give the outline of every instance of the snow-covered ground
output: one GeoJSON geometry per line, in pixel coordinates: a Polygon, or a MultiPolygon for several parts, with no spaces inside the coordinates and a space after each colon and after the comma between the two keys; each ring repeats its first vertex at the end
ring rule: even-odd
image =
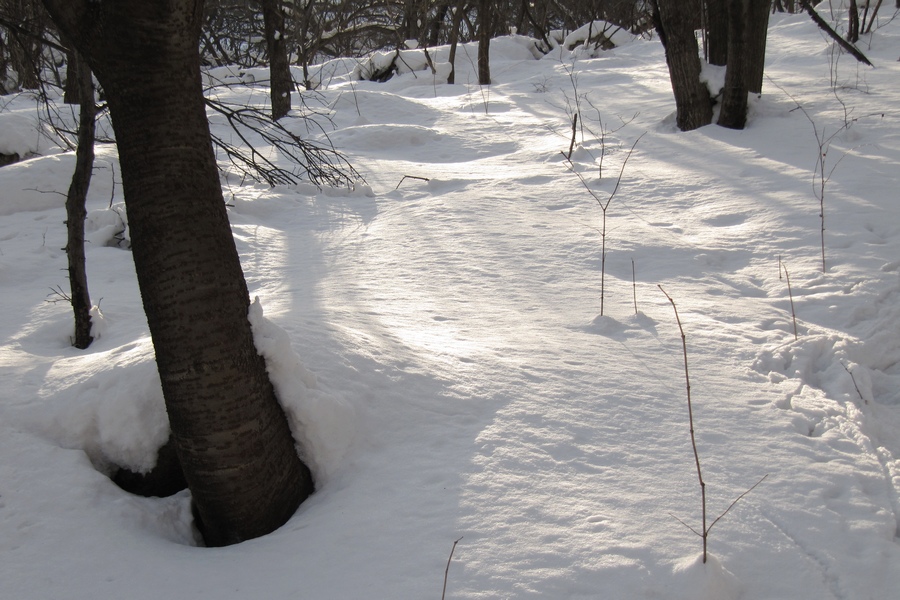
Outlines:
{"type": "MultiPolygon", "coordinates": [[[[711,126],[686,134],[674,131],[671,89],[659,41],[635,41],[593,58],[559,49],[537,61],[522,37],[493,42],[491,88],[475,85],[474,48],[460,49],[456,86],[437,84],[429,71],[406,72],[383,84],[350,81],[351,64],[327,64],[319,97],[334,124],[330,139],[368,179],[354,192],[228,184],[225,194],[251,293],[260,299],[251,316],[274,379],[315,468],[319,489],[284,527],[269,536],[227,548],[205,549],[194,543],[187,492],[165,499],[137,498],[119,490],[102,471],[111,462],[147,469],[168,429],[129,252],[112,244],[123,227],[119,171],[112,147],[100,146],[90,196],[88,274],[92,296],[102,312],[102,334],[86,352],[70,348],[71,317],[66,302],[47,302],[51,288],[66,287],[63,197],[74,162],[22,126],[35,116],[26,98],[16,99],[0,117],[0,144],[45,154],[0,170],[0,554],[0,597],[12,599],[183,598],[438,599],[452,546],[446,598],[797,600],[896,598],[900,587],[900,207],[896,183],[900,157],[900,21],[879,30],[861,45],[877,68],[858,67],[848,56],[837,58],[807,16],[773,16],[765,88],[743,132],[711,126]],[[700,495],[689,433],[681,340],[674,312],[658,285],[675,299],[686,335],[697,441],[712,520],[765,474],[769,475],[710,531],[710,562],[700,564],[701,539],[681,523],[700,529],[700,495]],[[600,316],[601,209],[571,169],[577,170],[601,201],[609,197],[628,150],[641,135],[608,208],[604,310],[600,316]],[[826,140],[825,232],[826,272],[822,272],[819,202],[812,182],[819,148],[814,129],[826,140]],[[580,101],[585,129],[567,165],[570,124],[565,108],[580,101]],[[789,273],[799,337],[794,338],[789,291],[779,260],[789,273]]],[[[262,92],[235,88],[228,93],[258,98],[262,92]]]]}

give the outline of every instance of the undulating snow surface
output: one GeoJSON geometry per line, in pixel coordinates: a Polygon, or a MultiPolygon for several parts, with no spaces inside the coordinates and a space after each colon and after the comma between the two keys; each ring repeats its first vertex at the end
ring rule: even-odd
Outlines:
{"type": "MultiPolygon", "coordinates": [[[[492,43],[492,87],[475,85],[475,47],[460,48],[456,86],[439,83],[423,63],[383,84],[351,81],[352,62],[331,62],[316,74],[324,85],[309,103],[334,121],[329,138],[367,178],[367,185],[349,191],[226,184],[226,199],[254,304],[251,315],[258,343],[320,487],[285,526],[269,536],[218,550],[196,546],[186,492],[167,499],[138,499],[118,489],[104,473],[112,463],[147,470],[167,433],[166,416],[132,266],[114,148],[100,146],[90,196],[88,275],[102,333],[87,352],[70,348],[71,316],[66,302],[47,302],[51,288],[66,287],[63,196],[75,161],[20,125],[35,118],[34,103],[21,96],[0,115],[0,145],[44,154],[0,170],[0,371],[0,597],[12,599],[182,598],[439,599],[452,542],[460,538],[449,571],[447,598],[765,600],[888,599],[900,594],[900,208],[896,183],[900,157],[900,23],[880,29],[861,43],[876,69],[834,55],[807,16],[773,16],[765,87],[743,132],[711,126],[689,133],[675,132],[671,89],[659,41],[635,41],[595,57],[559,48],[538,61],[523,37],[503,38],[492,43]],[[658,285],[674,298],[686,333],[696,432],[711,521],[760,478],[769,476],[711,529],[708,563],[700,563],[701,540],[678,520],[700,530],[700,495],[689,433],[681,340],[674,312],[658,285]],[[826,140],[825,274],[822,270],[819,205],[813,181],[819,147],[813,127],[826,140]],[[607,210],[605,294],[601,308],[601,208],[571,169],[605,202],[629,150],[641,135],[607,210]],[[575,103],[584,117],[570,165],[565,161],[575,103]],[[795,340],[788,285],[778,261],[788,268],[797,322],[795,340]]],[[[259,88],[233,87],[231,99],[264,98],[259,88]]],[[[431,50],[440,75],[448,50],[431,50]]]]}

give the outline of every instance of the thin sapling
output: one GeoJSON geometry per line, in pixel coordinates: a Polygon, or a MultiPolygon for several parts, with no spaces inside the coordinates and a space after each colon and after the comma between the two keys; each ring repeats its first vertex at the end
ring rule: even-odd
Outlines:
{"type": "Polygon", "coordinates": [[[606,232],[607,214],[610,203],[615,196],[619,188],[624,173],[625,167],[633,152],[636,146],[644,134],[642,134],[635,141],[626,156],[623,162],[614,187],[612,191],[604,201],[595,191],[591,189],[584,177],[575,169],[571,161],[567,159],[569,168],[579,179],[583,186],[596,201],[600,207],[602,212],[601,237],[602,244],[601,251],[601,291],[600,316],[604,316],[605,282],[606,244],[607,230],[606,232]]]}
{"type": "Polygon", "coordinates": [[[707,526],[706,484],[703,478],[696,440],[691,395],[691,387],[689,374],[686,336],[674,300],[659,284],[659,288],[672,305],[681,336],[688,408],[689,426],[694,459],[701,492],[702,531],[698,531],[677,517],[672,516],[690,530],[702,538],[702,563],[707,563],[709,533],[714,525],[720,520],[743,498],[762,482],[769,474],[765,475],[751,487],[739,496],[715,519],[707,526]]]}

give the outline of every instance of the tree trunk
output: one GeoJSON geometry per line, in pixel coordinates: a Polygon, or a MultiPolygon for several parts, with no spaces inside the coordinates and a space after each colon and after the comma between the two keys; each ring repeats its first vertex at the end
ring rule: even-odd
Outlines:
{"type": "Polygon", "coordinates": [[[753,0],[727,0],[728,11],[728,54],[725,83],[718,123],[718,125],[734,129],[743,129],[746,123],[746,116],[748,104],[748,89],[747,84],[745,55],[746,49],[745,34],[748,3],[753,0]]]}
{"type": "Polygon", "coordinates": [[[280,0],[260,0],[263,8],[264,26],[270,70],[270,88],[273,120],[277,120],[288,114],[291,108],[291,94],[293,87],[293,82],[287,52],[287,46],[285,36],[285,17],[280,0]]]}
{"type": "Polygon", "coordinates": [[[66,248],[70,286],[70,295],[75,325],[73,344],[76,348],[85,349],[92,343],[90,310],[92,306],[87,282],[84,233],[86,214],[86,199],[90,184],[94,160],[95,120],[96,111],[91,70],[83,61],[76,51],[71,54],[76,63],[68,65],[77,76],[78,92],[80,111],[75,168],[68,191],[66,200],[67,230],[67,243],[66,248]]]}
{"type": "Polygon", "coordinates": [[[728,34],[729,28],[727,4],[727,0],[704,0],[703,5],[706,15],[707,61],[713,65],[723,66],[727,64],[728,54],[728,34]]]}
{"type": "Polygon", "coordinates": [[[688,10],[694,4],[688,0],[652,0],[654,23],[664,47],[676,104],[676,126],[684,132],[712,123],[712,106],[709,90],[700,80],[701,65],[698,46],[694,31],[695,15],[688,10]]]}
{"type": "Polygon", "coordinates": [[[57,24],[88,60],[106,93],[117,141],[137,277],[154,347],[174,443],[197,509],[207,545],[227,545],[269,533],[284,523],[313,489],[310,472],[298,457],[285,415],[278,403],[262,357],[256,351],[248,318],[249,298],[221,192],[203,100],[198,51],[203,0],[95,2],[91,0],[44,0],[57,24]]]}
{"type": "Polygon", "coordinates": [[[449,52],[450,72],[448,76],[447,83],[451,85],[455,83],[455,62],[461,23],[465,0],[460,0],[455,4],[452,20],[450,36],[450,48],[449,52]]]}
{"type": "Polygon", "coordinates": [[[441,38],[441,32],[448,12],[450,8],[450,2],[446,1],[437,6],[434,17],[432,18],[427,41],[427,45],[430,47],[434,47],[440,44],[441,38]]]}
{"type": "Polygon", "coordinates": [[[80,104],[81,100],[80,85],[79,68],[87,65],[82,65],[83,61],[75,50],[67,43],[66,58],[66,79],[64,87],[64,95],[63,102],[67,104],[80,104]]]}
{"type": "Polygon", "coordinates": [[[764,73],[769,16],[771,12],[771,0],[751,0],[748,8],[746,33],[747,37],[745,46],[747,51],[745,58],[747,62],[746,71],[748,92],[755,94],[761,94],[764,77],[764,73]]]}
{"type": "Polygon", "coordinates": [[[856,0],[850,0],[848,10],[848,30],[846,36],[847,41],[854,44],[859,41],[860,27],[860,23],[859,12],[856,0]]]}
{"type": "Polygon", "coordinates": [[[479,85],[490,85],[491,83],[489,52],[493,26],[493,3],[489,0],[480,0],[478,6],[477,22],[478,50],[477,64],[478,70],[479,85]]]}

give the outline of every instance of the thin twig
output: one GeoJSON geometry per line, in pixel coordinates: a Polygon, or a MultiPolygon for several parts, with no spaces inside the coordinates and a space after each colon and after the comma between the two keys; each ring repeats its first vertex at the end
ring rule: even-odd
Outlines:
{"type": "Polygon", "coordinates": [[[850,376],[856,390],[860,398],[864,403],[868,404],[868,401],[866,400],[861,392],[859,387],[856,381],[853,373],[842,360],[840,363],[850,376]]]}
{"type": "Polygon", "coordinates": [[[623,162],[613,190],[606,199],[605,202],[591,189],[585,179],[574,167],[571,160],[567,159],[568,166],[569,170],[577,176],[588,193],[596,200],[602,211],[602,217],[601,238],[602,242],[601,249],[601,291],[600,316],[604,316],[605,284],[606,237],[606,224],[607,210],[619,187],[623,176],[625,167],[635,148],[646,132],[640,135],[635,141],[628,152],[623,162]]]}
{"type": "Polygon", "coordinates": [[[567,156],[565,157],[570,160],[573,153],[575,143],[576,139],[578,118],[578,114],[577,112],[573,115],[572,126],[572,130],[570,144],[567,156]]]}
{"type": "Polygon", "coordinates": [[[722,514],[713,521],[706,530],[708,534],[714,525],[721,519],[742,499],[756,488],[760,483],[767,478],[769,474],[766,474],[752,486],[747,490],[735,499],[722,514]]]}
{"type": "Polygon", "coordinates": [[[406,175],[402,177],[400,181],[395,188],[395,190],[399,188],[402,183],[407,179],[414,179],[421,180],[427,182],[431,181],[430,180],[429,178],[417,176],[407,175],[406,175]]]}
{"type": "Polygon", "coordinates": [[[453,554],[458,543],[463,537],[462,535],[460,538],[456,539],[453,543],[447,562],[445,570],[442,595],[441,600],[445,600],[446,589],[447,587],[449,569],[453,554]]]}
{"type": "Polygon", "coordinates": [[[688,529],[698,536],[702,538],[703,534],[697,531],[694,528],[678,517],[673,513],[670,512],[669,515],[688,529]]]}
{"type": "Polygon", "coordinates": [[[703,563],[706,563],[707,557],[708,529],[706,525],[707,516],[706,503],[706,485],[703,479],[698,451],[696,441],[693,418],[691,395],[691,389],[689,376],[686,338],[682,324],[679,317],[676,305],[672,297],[658,284],[659,288],[672,305],[680,332],[682,340],[687,399],[691,440],[695,461],[698,478],[701,490],[702,515],[703,563]]]}
{"type": "Polygon", "coordinates": [[[635,268],[635,264],[634,259],[631,260],[632,268],[633,292],[633,298],[635,313],[636,316],[638,312],[636,297],[636,283],[635,268]]]}
{"type": "Polygon", "coordinates": [[[793,328],[796,341],[798,337],[797,323],[791,286],[788,269],[779,256],[779,274],[781,278],[781,272],[783,269],[788,289],[791,308],[791,312],[793,323],[793,328]]]}

